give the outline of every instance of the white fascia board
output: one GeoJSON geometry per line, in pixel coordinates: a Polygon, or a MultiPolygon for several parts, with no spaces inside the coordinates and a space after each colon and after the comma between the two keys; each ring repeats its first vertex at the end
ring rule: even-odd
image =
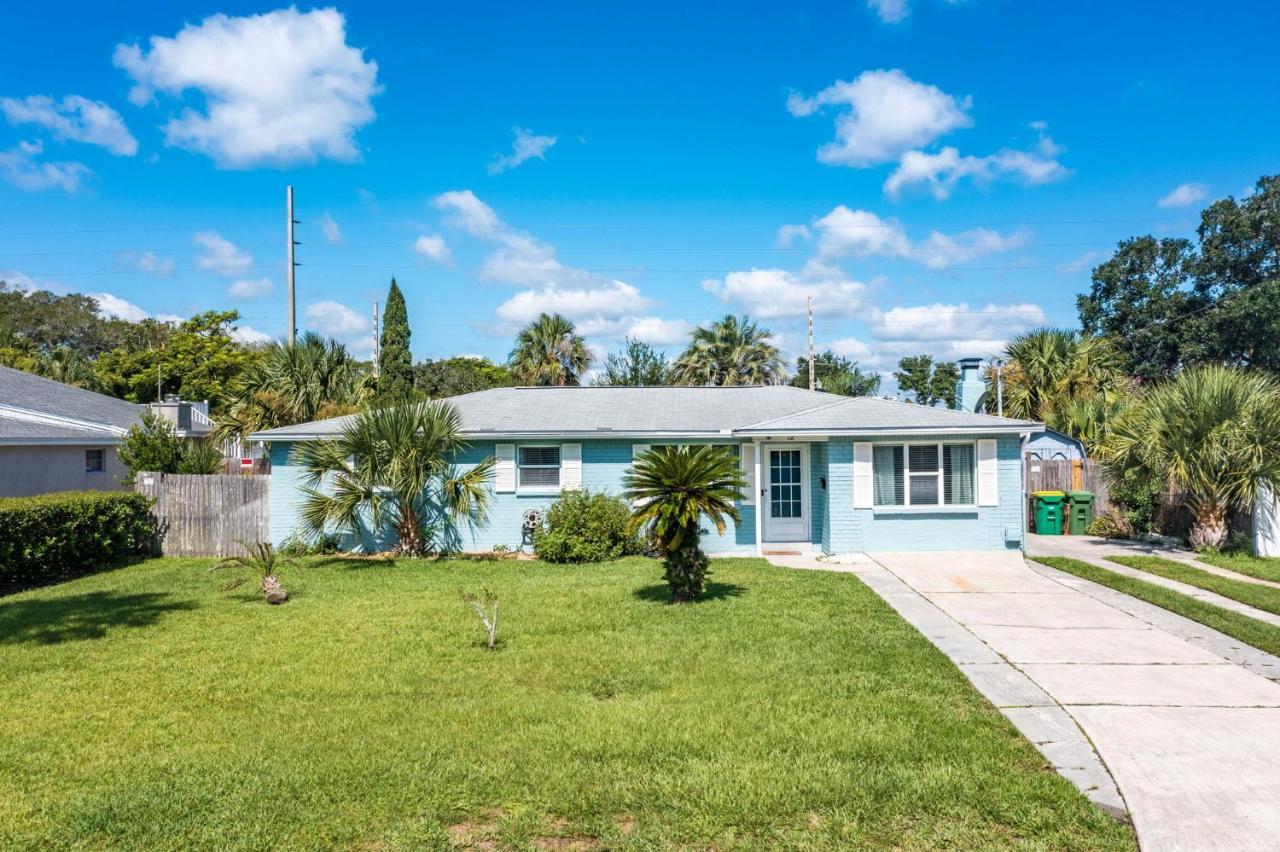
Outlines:
{"type": "Polygon", "coordinates": [[[104,436],[100,438],[93,436],[87,436],[82,438],[41,438],[37,437],[25,438],[0,438],[0,446],[78,446],[93,447],[116,446],[122,442],[118,436],[104,436]]]}
{"type": "Polygon", "coordinates": [[[935,426],[829,429],[808,431],[800,430],[759,430],[745,429],[734,433],[740,437],[785,437],[808,440],[824,439],[828,437],[873,437],[903,435],[961,435],[1024,434],[1028,427],[1020,424],[1016,426],[939,427],[935,426]]]}

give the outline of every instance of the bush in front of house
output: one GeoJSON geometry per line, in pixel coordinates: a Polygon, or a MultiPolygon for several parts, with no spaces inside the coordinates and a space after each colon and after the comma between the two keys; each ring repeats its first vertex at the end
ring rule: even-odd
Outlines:
{"type": "Polygon", "coordinates": [[[1112,539],[1125,539],[1134,537],[1134,528],[1123,511],[1114,508],[1106,512],[1098,515],[1092,520],[1087,529],[1088,535],[1112,539]]]}
{"type": "Polygon", "coordinates": [[[534,548],[538,557],[549,562],[572,563],[605,561],[643,552],[643,542],[638,534],[627,531],[632,508],[623,499],[601,492],[582,490],[565,492],[553,502],[544,514],[542,526],[534,533],[534,548]]]}
{"type": "Polygon", "coordinates": [[[153,551],[157,530],[148,499],[137,492],[55,492],[32,497],[0,498],[0,594],[63,581],[101,570],[128,558],[153,551]]]}

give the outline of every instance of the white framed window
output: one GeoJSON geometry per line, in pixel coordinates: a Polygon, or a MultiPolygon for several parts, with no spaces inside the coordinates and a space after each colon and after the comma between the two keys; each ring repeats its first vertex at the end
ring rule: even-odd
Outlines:
{"type": "Polygon", "coordinates": [[[932,442],[928,443],[875,444],[873,448],[873,506],[948,506],[967,507],[976,506],[976,455],[974,442],[947,443],[932,442]]]}
{"type": "Polygon", "coordinates": [[[105,469],[105,451],[102,449],[89,449],[85,451],[85,473],[102,473],[105,469]]]}
{"type": "Polygon", "coordinates": [[[518,487],[522,491],[534,491],[559,492],[561,485],[561,469],[562,465],[561,448],[558,444],[543,446],[519,446],[517,456],[518,487]]]}

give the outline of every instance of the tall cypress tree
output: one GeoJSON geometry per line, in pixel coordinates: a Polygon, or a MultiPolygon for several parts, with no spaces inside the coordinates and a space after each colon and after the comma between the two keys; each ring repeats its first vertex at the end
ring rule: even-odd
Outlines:
{"type": "Polygon", "coordinates": [[[397,282],[393,277],[386,301],[380,340],[378,394],[381,401],[394,403],[408,400],[412,394],[413,384],[412,358],[410,351],[410,329],[405,301],[397,282]]]}

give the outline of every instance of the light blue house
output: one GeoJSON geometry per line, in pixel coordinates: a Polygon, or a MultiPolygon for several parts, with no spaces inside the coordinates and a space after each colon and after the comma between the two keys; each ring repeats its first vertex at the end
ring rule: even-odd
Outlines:
{"type": "MultiPolygon", "coordinates": [[[[783,386],[760,387],[500,388],[451,398],[472,446],[456,463],[468,466],[491,456],[496,460],[491,515],[483,528],[462,531],[465,551],[521,546],[523,514],[530,508],[545,509],[562,490],[584,488],[619,493],[634,456],[655,445],[706,443],[724,445],[737,454],[747,483],[739,505],[741,521],[721,535],[704,536],[704,549],[713,554],[759,554],[771,551],[820,551],[827,554],[866,551],[953,549],[1019,549],[1023,546],[1022,441],[1041,424],[865,397],[849,398],[783,386]]],[[[272,466],[271,531],[277,545],[297,531],[301,476],[290,455],[296,442],[326,439],[342,431],[346,417],[258,432],[250,438],[269,443],[272,466]]],[[[361,542],[364,547],[384,546],[387,542],[361,542]]]]}

